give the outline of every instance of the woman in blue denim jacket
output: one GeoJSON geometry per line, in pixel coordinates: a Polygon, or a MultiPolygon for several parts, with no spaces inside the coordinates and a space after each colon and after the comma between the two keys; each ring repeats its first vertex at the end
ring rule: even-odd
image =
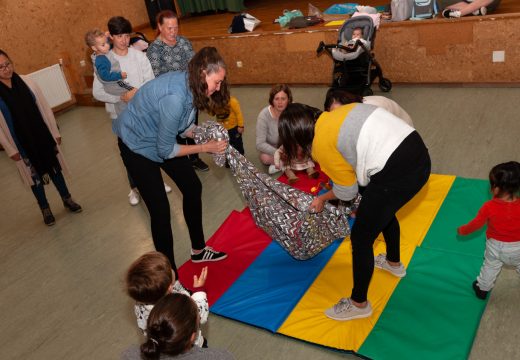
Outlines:
{"type": "Polygon", "coordinates": [[[205,245],[202,223],[201,184],[187,156],[203,152],[216,153],[224,152],[228,144],[224,141],[210,141],[204,144],[186,145],[177,143],[176,136],[191,137],[196,126],[194,122],[196,109],[209,111],[229,101],[229,92],[226,79],[226,65],[214,47],[206,47],[197,52],[189,64],[187,72],[171,72],[150,81],[141,87],[129,104],[127,108],[113,123],[113,130],[117,137],[122,159],[130,175],[134,180],[150,214],[152,236],[156,250],[167,256],[177,277],[177,269],[174,258],[173,235],[170,222],[170,208],[163,184],[161,169],[175,182],[182,194],[184,216],[189,232],[192,245],[191,258],[193,262],[218,261],[224,259],[228,256],[205,245]]]}

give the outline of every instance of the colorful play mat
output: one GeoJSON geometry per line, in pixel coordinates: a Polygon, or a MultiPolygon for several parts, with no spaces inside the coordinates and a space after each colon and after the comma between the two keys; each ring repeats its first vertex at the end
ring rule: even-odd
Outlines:
{"type": "MultiPolygon", "coordinates": [[[[324,315],[324,310],[337,302],[340,297],[349,297],[352,286],[352,269],[351,246],[349,238],[339,239],[310,260],[300,261],[293,258],[254,224],[248,209],[232,212],[207,243],[212,246],[229,254],[227,260],[209,264],[207,291],[212,313],[304,341],[374,359],[458,359],[468,357],[486,302],[476,298],[471,285],[478,273],[482,263],[485,245],[484,230],[463,238],[456,235],[456,228],[473,218],[482,204],[489,199],[488,181],[432,174],[426,186],[398,214],[401,227],[401,260],[407,268],[407,276],[399,279],[379,269],[375,269],[368,295],[374,314],[368,318],[342,322],[331,320],[324,315]]],[[[186,286],[191,284],[192,275],[199,272],[202,265],[187,262],[180,269],[181,280],[186,286]]],[[[386,252],[384,241],[379,237],[374,246],[374,253],[386,252]]]]}

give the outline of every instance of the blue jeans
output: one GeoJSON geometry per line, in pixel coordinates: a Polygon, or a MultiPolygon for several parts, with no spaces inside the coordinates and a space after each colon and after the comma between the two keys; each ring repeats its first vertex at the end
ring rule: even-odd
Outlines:
{"type": "MultiPolygon", "coordinates": [[[[53,175],[49,175],[51,179],[59,193],[62,199],[70,197],[70,194],[61,171],[59,171],[53,175]]],[[[49,206],[46,196],[43,182],[38,182],[40,184],[31,186],[31,189],[41,209],[48,208],[49,206]]]]}

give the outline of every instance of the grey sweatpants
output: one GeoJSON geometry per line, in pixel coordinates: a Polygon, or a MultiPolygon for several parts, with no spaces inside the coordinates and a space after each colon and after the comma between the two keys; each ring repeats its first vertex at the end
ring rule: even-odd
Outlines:
{"type": "Polygon", "coordinates": [[[477,277],[478,287],[484,291],[488,291],[492,289],[499,274],[504,264],[515,267],[518,274],[520,275],[520,241],[514,242],[507,242],[499,241],[491,238],[486,241],[486,248],[484,258],[484,262],[481,268],[479,276],[477,277]]]}

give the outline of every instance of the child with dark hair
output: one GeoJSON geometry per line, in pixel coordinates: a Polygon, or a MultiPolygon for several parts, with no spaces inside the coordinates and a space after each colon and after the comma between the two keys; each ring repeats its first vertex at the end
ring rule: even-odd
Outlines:
{"type": "Polygon", "coordinates": [[[479,275],[472,285],[477,297],[484,300],[489,292],[494,286],[496,280],[504,264],[516,267],[516,271],[520,274],[520,163],[513,161],[494,166],[490,172],[489,177],[493,198],[482,206],[477,215],[471,222],[457,229],[458,234],[467,235],[487,224],[486,238],[487,238],[483,264],[479,275]]]}
{"type": "MultiPolygon", "coordinates": [[[[207,267],[204,267],[199,277],[194,276],[193,287],[195,291],[192,295],[178,280],[167,257],[161,253],[153,251],[145,254],[132,263],[127,272],[126,279],[126,287],[128,295],[137,302],[134,308],[138,326],[146,335],[147,329],[147,321],[151,311],[159,300],[168,294],[177,293],[190,296],[198,308],[201,323],[206,323],[209,311],[207,296],[204,290],[204,286],[207,275],[207,267]]],[[[206,343],[199,329],[194,340],[195,345],[201,347],[206,343]]]]}
{"type": "Polygon", "coordinates": [[[317,178],[320,174],[314,169],[315,165],[311,158],[311,146],[303,146],[300,144],[309,144],[309,133],[298,130],[301,130],[297,127],[290,126],[295,121],[299,121],[299,118],[294,117],[296,113],[300,114],[300,111],[310,119],[315,119],[317,114],[314,110],[318,110],[305,105],[296,103],[287,107],[280,116],[286,120],[278,123],[278,132],[280,137],[281,145],[274,154],[274,159],[276,168],[282,170],[288,178],[288,183],[292,185],[299,180],[293,170],[300,171],[305,170],[310,178],[317,178]]]}
{"type": "Polygon", "coordinates": [[[195,339],[199,330],[199,322],[196,305],[190,298],[182,294],[168,294],[159,301],[150,313],[147,324],[148,328],[147,339],[140,347],[136,346],[132,346],[123,353],[121,359],[126,360],[157,359],[174,359],[181,358],[187,360],[201,360],[205,359],[220,360],[232,360],[233,356],[228,351],[217,349],[201,348],[193,345],[195,339]]]}

